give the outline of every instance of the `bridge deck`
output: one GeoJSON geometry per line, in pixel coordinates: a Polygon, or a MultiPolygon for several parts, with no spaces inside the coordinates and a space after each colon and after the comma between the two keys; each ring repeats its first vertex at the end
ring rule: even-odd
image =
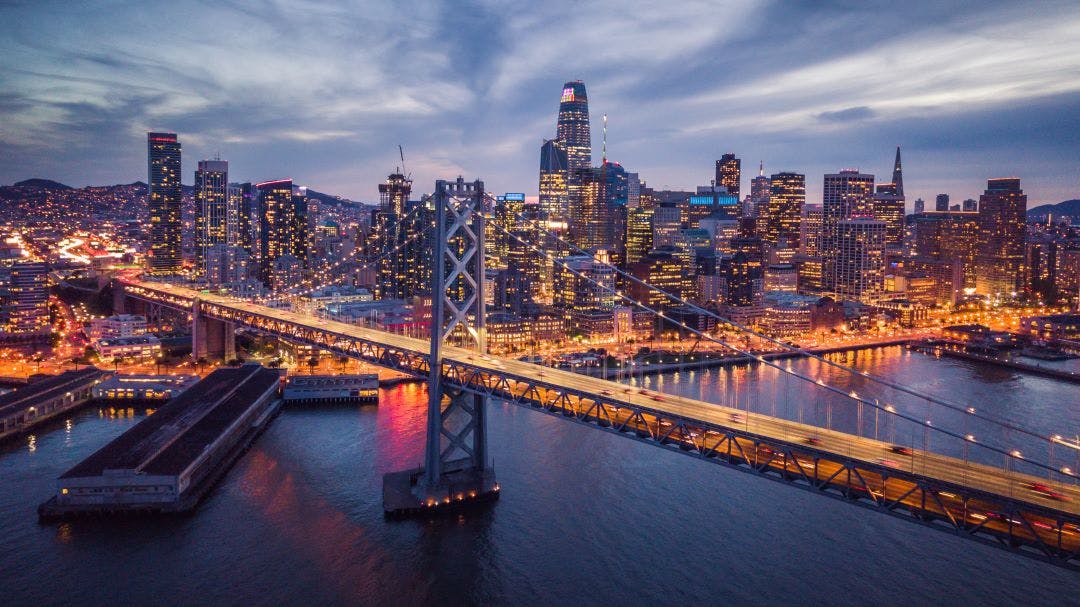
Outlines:
{"type": "MultiPolygon", "coordinates": [[[[1011,541],[1026,540],[1075,557],[1080,545],[1080,488],[914,448],[909,455],[892,453],[888,443],[684,397],[646,393],[612,381],[452,347],[444,347],[444,374],[462,387],[613,429],[710,457],[720,457],[789,479],[803,479],[817,487],[843,485],[844,491],[894,509],[899,504],[950,520],[958,529],[999,531],[1011,541]],[[1054,493],[1032,489],[1049,486],[1054,493]]],[[[167,304],[199,299],[202,313],[396,368],[423,377],[427,375],[427,341],[327,320],[173,286],[133,282],[137,296],[150,297],[167,304]]]]}

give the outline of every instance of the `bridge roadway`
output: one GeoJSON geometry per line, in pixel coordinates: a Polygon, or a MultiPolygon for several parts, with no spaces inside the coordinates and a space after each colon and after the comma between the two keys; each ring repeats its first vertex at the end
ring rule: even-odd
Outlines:
{"type": "MultiPolygon", "coordinates": [[[[450,384],[659,445],[888,513],[954,531],[958,534],[1072,568],[1080,568],[1080,490],[1075,486],[916,449],[906,454],[894,453],[888,443],[688,398],[657,393],[594,377],[444,346],[443,374],[450,384]]],[[[200,314],[427,378],[428,341],[299,314],[176,286],[124,280],[127,295],[189,310],[198,298],[200,314]]]]}

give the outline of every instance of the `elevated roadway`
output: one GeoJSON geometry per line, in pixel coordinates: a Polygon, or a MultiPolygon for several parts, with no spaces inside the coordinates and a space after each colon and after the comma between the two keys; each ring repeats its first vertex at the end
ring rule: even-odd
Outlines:
{"type": "MultiPolygon", "coordinates": [[[[442,370],[444,381],[464,389],[627,436],[893,515],[903,517],[1068,567],[1080,568],[1080,491],[1075,486],[916,449],[898,453],[888,443],[684,397],[656,393],[598,378],[446,346],[442,370]]],[[[428,341],[280,310],[224,296],[164,284],[124,280],[125,294],[257,330],[420,377],[428,377],[428,341]]]]}

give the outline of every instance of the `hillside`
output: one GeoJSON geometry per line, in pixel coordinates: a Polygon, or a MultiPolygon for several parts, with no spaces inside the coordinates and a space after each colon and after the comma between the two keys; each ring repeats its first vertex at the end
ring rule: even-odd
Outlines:
{"type": "Polygon", "coordinates": [[[1045,217],[1049,214],[1055,216],[1068,216],[1073,218],[1080,219],[1080,199],[1071,199],[1055,204],[1047,204],[1028,209],[1027,214],[1029,219],[1034,218],[1045,217]]]}

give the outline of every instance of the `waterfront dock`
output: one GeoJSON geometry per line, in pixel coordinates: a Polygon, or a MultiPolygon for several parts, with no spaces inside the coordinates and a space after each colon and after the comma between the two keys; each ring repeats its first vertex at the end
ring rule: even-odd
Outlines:
{"type": "Polygon", "coordinates": [[[296,375],[288,378],[283,389],[282,397],[285,404],[319,405],[324,404],[374,404],[378,402],[379,379],[377,374],[360,374],[356,375],[296,375]]]}
{"type": "Polygon", "coordinates": [[[0,441],[29,431],[35,427],[57,416],[78,408],[93,398],[92,388],[110,374],[95,367],[86,367],[30,383],[0,396],[0,441]]]}
{"type": "Polygon", "coordinates": [[[89,514],[159,513],[185,512],[192,509],[265,427],[279,406],[279,372],[249,363],[237,368],[218,369],[59,477],[55,495],[39,507],[39,517],[46,520],[89,514]]]}
{"type": "Polygon", "coordinates": [[[1070,371],[1051,368],[1040,365],[968,352],[961,349],[959,345],[926,342],[911,343],[910,348],[923,353],[938,356],[944,356],[989,364],[1035,375],[1076,383],[1080,383],[1080,374],[1070,371]]]}

